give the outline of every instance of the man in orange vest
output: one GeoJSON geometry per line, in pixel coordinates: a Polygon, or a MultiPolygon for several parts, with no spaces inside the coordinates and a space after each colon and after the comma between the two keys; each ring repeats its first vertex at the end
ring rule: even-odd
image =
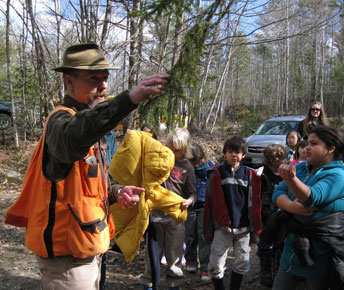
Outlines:
{"type": "Polygon", "coordinates": [[[6,214],[6,223],[21,227],[26,227],[25,246],[36,254],[42,276],[41,289],[71,289],[76,290],[99,289],[101,255],[105,253],[114,234],[114,226],[109,209],[109,202],[118,202],[122,208],[129,208],[139,201],[138,195],[145,189],[132,186],[109,185],[107,171],[105,150],[100,141],[107,132],[116,126],[119,121],[136,108],[139,103],[153,97],[160,92],[168,77],[164,72],[146,78],[133,90],[124,92],[111,100],[98,102],[106,98],[107,82],[110,70],[117,69],[109,65],[100,48],[95,44],[88,43],[75,45],[68,47],[63,58],[63,65],[53,69],[58,72],[63,72],[66,94],[63,104],[55,108],[50,114],[46,122],[43,134],[33,154],[25,176],[22,192],[16,203],[9,208],[6,214]],[[100,104],[92,106],[95,101],[100,104]]]}

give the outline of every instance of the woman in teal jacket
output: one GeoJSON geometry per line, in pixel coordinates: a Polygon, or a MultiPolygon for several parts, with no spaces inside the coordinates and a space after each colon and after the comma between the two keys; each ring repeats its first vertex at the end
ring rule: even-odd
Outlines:
{"type": "MultiPolygon", "coordinates": [[[[280,166],[279,171],[283,181],[276,189],[273,195],[273,202],[280,208],[292,214],[295,219],[302,224],[308,224],[322,217],[327,216],[333,213],[344,211],[344,166],[341,160],[344,146],[344,142],[342,133],[330,127],[319,125],[310,132],[306,149],[306,158],[307,162],[300,163],[296,168],[292,165],[285,164],[280,166]]],[[[330,251],[328,245],[317,239],[311,239],[310,246],[310,255],[314,262],[312,266],[301,267],[295,252],[293,244],[294,233],[289,232],[284,241],[284,246],[279,269],[273,285],[273,290],[288,290],[295,289],[298,282],[302,277],[306,279],[308,290],[318,290],[328,289],[328,266],[330,262],[330,251]]]]}

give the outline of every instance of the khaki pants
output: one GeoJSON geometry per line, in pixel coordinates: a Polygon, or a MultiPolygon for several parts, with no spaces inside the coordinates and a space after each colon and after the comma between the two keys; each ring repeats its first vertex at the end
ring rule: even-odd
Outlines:
{"type": "MultiPolygon", "coordinates": [[[[154,222],[156,232],[156,236],[159,248],[159,262],[161,259],[164,252],[166,259],[168,265],[164,273],[169,276],[171,280],[172,279],[178,279],[184,276],[182,269],[181,261],[183,254],[183,245],[185,232],[184,223],[177,224],[170,216],[165,216],[162,221],[158,222],[154,222]]],[[[145,273],[140,277],[139,282],[144,285],[151,287],[152,284],[151,279],[151,269],[149,260],[148,249],[146,244],[145,263],[145,273]]],[[[172,286],[173,282],[168,286],[172,286]]]]}
{"type": "Polygon", "coordinates": [[[99,290],[101,255],[97,255],[97,256],[81,259],[70,256],[63,256],[45,259],[39,256],[36,256],[42,276],[41,283],[41,289],[46,290],[99,290]]]}
{"type": "Polygon", "coordinates": [[[249,243],[250,239],[250,233],[233,234],[228,232],[221,228],[215,230],[215,233],[213,241],[211,245],[211,249],[210,260],[208,266],[208,270],[210,274],[213,278],[220,279],[224,277],[224,273],[226,269],[226,263],[228,251],[231,245],[233,249],[234,260],[232,263],[232,270],[237,273],[243,275],[250,271],[250,247],[249,243]]]}

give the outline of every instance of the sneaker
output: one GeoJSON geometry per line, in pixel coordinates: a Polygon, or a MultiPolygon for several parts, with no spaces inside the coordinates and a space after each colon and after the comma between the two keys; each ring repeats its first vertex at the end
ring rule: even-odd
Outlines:
{"type": "Polygon", "coordinates": [[[186,260],[183,254],[182,261],[182,266],[185,267],[186,265],[186,260]]]}
{"type": "Polygon", "coordinates": [[[201,281],[206,282],[210,282],[212,278],[211,277],[208,272],[202,272],[201,277],[201,281]]]}
{"type": "Polygon", "coordinates": [[[167,266],[168,265],[166,259],[165,255],[163,255],[161,260],[161,264],[165,266],[167,266]]]}
{"type": "Polygon", "coordinates": [[[143,286],[143,290],[152,290],[152,287],[151,287],[144,285],[143,286]]]}
{"type": "Polygon", "coordinates": [[[187,265],[186,267],[186,271],[190,273],[195,273],[197,269],[198,268],[194,265],[187,265]]]}

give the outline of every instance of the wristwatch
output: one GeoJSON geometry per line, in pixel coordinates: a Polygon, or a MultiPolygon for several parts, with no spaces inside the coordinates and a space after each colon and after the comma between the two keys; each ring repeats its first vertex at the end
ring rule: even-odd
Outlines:
{"type": "Polygon", "coordinates": [[[109,196],[109,201],[110,205],[115,204],[113,203],[117,202],[117,199],[120,193],[124,186],[120,186],[117,190],[118,191],[112,191],[110,195],[109,196]]]}

